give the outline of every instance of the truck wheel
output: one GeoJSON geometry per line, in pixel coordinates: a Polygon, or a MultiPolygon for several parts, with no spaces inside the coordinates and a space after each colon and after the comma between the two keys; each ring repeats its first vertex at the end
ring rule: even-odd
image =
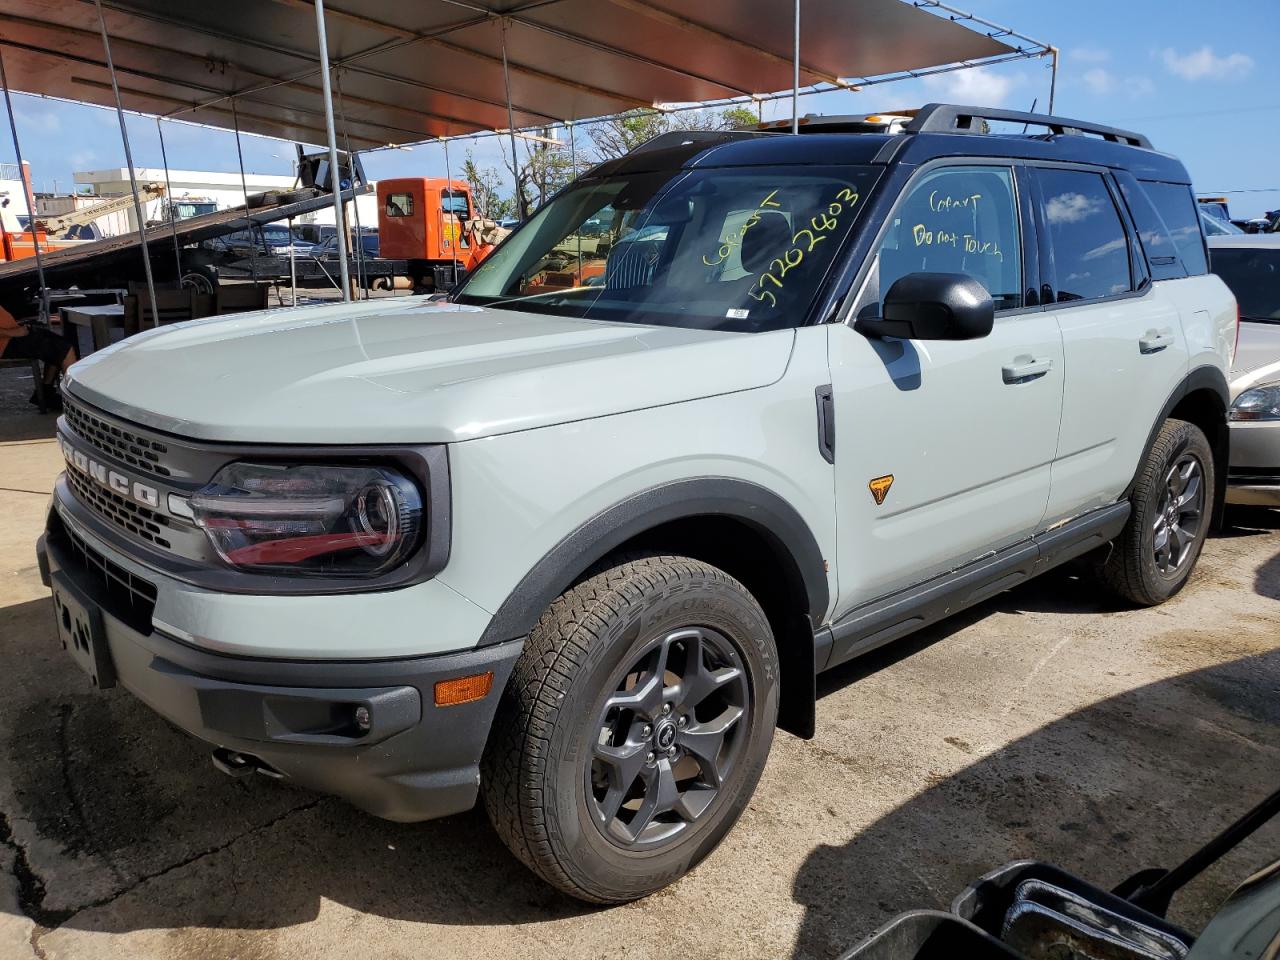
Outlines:
{"type": "Polygon", "coordinates": [[[663,888],[697,865],[731,829],[757,785],[771,744],[778,706],[778,658],[769,622],[751,594],[727,573],[699,561],[678,556],[643,556],[601,570],[557,598],[532,630],[501,701],[482,765],[483,801],[495,829],[515,855],[547,882],[577,898],[598,904],[635,900],[663,888]]]}
{"type": "Polygon", "coordinates": [[[1215,484],[1213,454],[1205,434],[1191,422],[1170,419],[1162,426],[1143,466],[1131,496],[1132,510],[1129,520],[1098,569],[1101,582],[1117,596],[1140,606],[1152,606],[1168,600],[1184,586],[1195,566],[1209,530],[1215,484]]]}
{"type": "Polygon", "coordinates": [[[218,273],[213,267],[205,265],[195,265],[187,268],[182,275],[180,283],[183,288],[191,288],[198,294],[213,294],[218,284],[218,273]]]}

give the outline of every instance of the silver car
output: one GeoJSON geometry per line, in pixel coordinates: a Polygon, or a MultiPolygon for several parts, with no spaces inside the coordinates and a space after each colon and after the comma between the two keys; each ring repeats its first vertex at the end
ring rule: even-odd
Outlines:
{"type": "Polygon", "coordinates": [[[1280,506],[1280,234],[1210,236],[1212,269],[1219,274],[1236,295],[1241,319],[1238,345],[1231,373],[1231,444],[1228,503],[1280,506]]]}

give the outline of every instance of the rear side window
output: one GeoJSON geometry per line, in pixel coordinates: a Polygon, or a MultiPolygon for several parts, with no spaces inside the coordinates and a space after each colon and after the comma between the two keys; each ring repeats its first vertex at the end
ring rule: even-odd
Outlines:
{"type": "Polygon", "coordinates": [[[1127,233],[1102,175],[1092,172],[1057,169],[1041,169],[1037,172],[1042,188],[1044,209],[1056,275],[1056,298],[1059,303],[1114,296],[1134,289],[1127,233]]]}
{"type": "Polygon", "coordinates": [[[1169,232],[1188,275],[1202,275],[1209,271],[1197,205],[1188,185],[1151,181],[1140,181],[1143,189],[1160,215],[1169,232]]]}
{"type": "Polygon", "coordinates": [[[1211,254],[1213,271],[1220,276],[1236,297],[1241,317],[1247,319],[1280,321],[1280,248],[1242,247],[1215,247],[1211,254]]]}
{"type": "Polygon", "coordinates": [[[414,208],[412,193],[392,193],[387,196],[385,215],[392,218],[399,217],[412,216],[414,208]]]}
{"type": "Polygon", "coordinates": [[[1151,201],[1146,191],[1126,173],[1120,172],[1117,176],[1123,197],[1136,226],[1153,280],[1179,279],[1187,276],[1177,249],[1165,223],[1151,201]]]}

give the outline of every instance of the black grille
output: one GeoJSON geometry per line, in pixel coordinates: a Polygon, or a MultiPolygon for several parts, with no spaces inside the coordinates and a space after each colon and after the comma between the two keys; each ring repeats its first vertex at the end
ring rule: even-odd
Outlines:
{"type": "Polygon", "coordinates": [[[138,469],[158,476],[169,477],[172,471],[161,460],[168,450],[165,444],[116,425],[94,415],[64,396],[64,415],[68,423],[79,435],[102,451],[138,469]]]}
{"type": "Polygon", "coordinates": [[[84,584],[107,613],[140,633],[148,635],[152,632],[152,620],[157,594],[155,585],[131,573],[107,558],[66,527],[60,520],[56,520],[50,531],[51,539],[65,548],[63,557],[87,576],[88,582],[84,584]]]}
{"type": "Polygon", "coordinates": [[[167,517],[118,495],[88,479],[77,470],[69,466],[66,473],[70,485],[79,500],[97,513],[123,529],[148,542],[167,549],[171,549],[171,543],[165,535],[170,522],[167,517]]]}

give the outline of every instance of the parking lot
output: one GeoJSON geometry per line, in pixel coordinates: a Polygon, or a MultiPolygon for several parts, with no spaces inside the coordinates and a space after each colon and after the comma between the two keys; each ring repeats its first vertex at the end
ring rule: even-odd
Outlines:
{"type": "MultiPolygon", "coordinates": [[[[1139,867],[1171,864],[1274,787],[1280,760],[1280,516],[1266,511],[1236,515],[1234,529],[1209,544],[1191,585],[1169,605],[1135,612],[1104,607],[1070,571],[1051,575],[821,680],[817,738],[807,743],[779,733],[760,790],[727,842],[687,879],[642,902],[614,909],[591,909],[546,889],[504,850],[480,812],[416,826],[379,822],[345,805],[262,779],[232,780],[213,769],[206,751],[122,692],[96,693],[58,647],[32,549],[59,460],[50,418],[15,413],[26,402],[19,371],[5,370],[0,431],[0,789],[0,956],[57,958],[562,956],[567,957],[833,957],[900,910],[945,906],[966,883],[998,864],[1020,857],[1044,858],[1111,885],[1139,867]]],[[[1275,854],[1280,830],[1272,823],[1174,900],[1174,917],[1196,928],[1235,883],[1275,854]]]]}

